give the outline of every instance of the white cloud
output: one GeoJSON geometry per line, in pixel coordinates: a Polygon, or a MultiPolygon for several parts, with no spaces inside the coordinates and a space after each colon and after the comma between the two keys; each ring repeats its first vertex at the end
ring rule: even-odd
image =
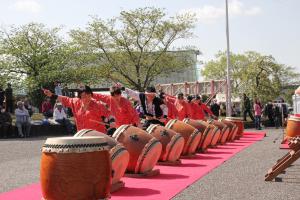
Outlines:
{"type": "MultiPolygon", "coordinates": [[[[205,5],[199,8],[185,9],[180,11],[179,13],[181,14],[186,13],[195,14],[196,17],[200,23],[210,24],[213,23],[222,18],[224,18],[225,14],[225,5],[217,7],[215,6],[209,5],[205,5]]],[[[241,16],[254,16],[259,14],[262,12],[261,8],[256,6],[254,7],[247,7],[239,0],[232,0],[230,1],[229,2],[229,15],[230,17],[241,16]]]]}
{"type": "Polygon", "coordinates": [[[13,9],[19,11],[24,12],[35,13],[39,13],[42,9],[42,7],[37,1],[33,0],[19,0],[15,2],[12,6],[13,9]]]}
{"type": "Polygon", "coordinates": [[[260,7],[254,7],[250,9],[245,12],[245,15],[254,16],[262,13],[262,11],[260,7]]]}

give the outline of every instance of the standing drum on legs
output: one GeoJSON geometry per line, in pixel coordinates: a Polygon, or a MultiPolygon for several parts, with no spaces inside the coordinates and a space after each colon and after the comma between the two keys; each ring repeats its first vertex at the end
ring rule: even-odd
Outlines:
{"type": "Polygon", "coordinates": [[[134,126],[128,125],[122,125],[113,133],[113,138],[125,146],[128,151],[130,155],[129,163],[127,169],[128,172],[137,174],[141,174],[146,173],[151,171],[156,164],[159,158],[161,153],[162,147],[161,143],[155,138],[143,130],[134,126]]]}
{"type": "Polygon", "coordinates": [[[174,119],[172,120],[171,120],[166,124],[166,128],[172,129],[173,130],[178,133],[182,135],[185,141],[184,150],[183,148],[182,155],[186,155],[195,154],[195,152],[201,139],[201,133],[197,129],[190,125],[178,120],[174,119]]]}
{"type": "Polygon", "coordinates": [[[184,146],[184,138],[179,134],[172,130],[162,126],[153,124],[148,127],[146,131],[149,133],[161,142],[162,146],[162,152],[160,158],[161,161],[168,161],[173,162],[178,160],[180,156],[184,146]]]}

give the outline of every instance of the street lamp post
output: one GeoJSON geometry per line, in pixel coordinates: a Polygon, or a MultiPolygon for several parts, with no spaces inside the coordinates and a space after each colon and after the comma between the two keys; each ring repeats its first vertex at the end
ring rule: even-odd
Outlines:
{"type": "Polygon", "coordinates": [[[226,99],[226,116],[230,117],[232,114],[231,105],[231,89],[230,72],[230,53],[229,36],[229,31],[228,8],[228,0],[225,0],[226,8],[226,30],[227,48],[227,82],[227,89],[226,94],[227,92],[226,99]]]}

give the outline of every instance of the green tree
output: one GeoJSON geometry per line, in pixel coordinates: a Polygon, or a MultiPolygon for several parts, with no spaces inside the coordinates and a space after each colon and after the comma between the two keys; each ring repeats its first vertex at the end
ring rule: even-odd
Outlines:
{"type": "MultiPolygon", "coordinates": [[[[288,85],[294,81],[298,78],[298,74],[293,71],[293,68],[279,63],[271,56],[265,56],[253,51],[250,51],[243,54],[231,54],[231,68],[232,70],[231,75],[234,96],[241,96],[242,93],[246,93],[248,95],[253,98],[258,98],[264,102],[274,99],[280,96],[285,96],[283,93],[283,88],[288,85]]],[[[216,60],[212,60],[205,64],[204,68],[201,72],[205,79],[225,79],[226,75],[226,52],[219,52],[216,56],[216,60]]]]}
{"type": "Polygon", "coordinates": [[[170,52],[171,46],[176,40],[191,37],[192,33],[190,32],[194,25],[194,16],[186,14],[167,18],[164,10],[157,8],[140,8],[132,11],[122,11],[119,16],[105,21],[97,17],[93,17],[84,30],[79,29],[70,31],[73,44],[81,54],[90,55],[84,64],[92,66],[98,65],[103,76],[113,81],[117,81],[134,88],[138,90],[142,90],[151,84],[151,83],[157,76],[180,70],[191,65],[191,59],[186,55],[182,54],[179,59],[178,54],[170,52]]]}
{"type": "Polygon", "coordinates": [[[44,96],[40,89],[42,87],[53,88],[53,81],[60,81],[66,83],[76,83],[79,79],[83,82],[88,82],[92,79],[94,80],[100,77],[97,68],[86,66],[78,66],[78,58],[77,50],[71,46],[59,36],[60,28],[54,28],[50,29],[39,23],[29,23],[29,24],[15,27],[11,26],[8,30],[2,29],[0,33],[0,64],[1,68],[0,75],[3,77],[9,77],[9,81],[14,83],[15,88],[18,90],[27,88],[28,92],[34,101],[35,105],[39,105],[44,96]],[[21,88],[16,88],[17,85],[21,88]]]}

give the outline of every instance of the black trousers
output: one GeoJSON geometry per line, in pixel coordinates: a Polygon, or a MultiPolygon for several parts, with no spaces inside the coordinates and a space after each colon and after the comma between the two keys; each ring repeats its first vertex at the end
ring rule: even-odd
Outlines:
{"type": "Polygon", "coordinates": [[[7,100],[6,103],[6,112],[13,113],[14,113],[13,106],[13,100],[7,100]]]}
{"type": "Polygon", "coordinates": [[[249,115],[252,121],[256,121],[255,120],[250,109],[248,109],[244,111],[244,121],[246,121],[246,118],[248,112],[249,114],[249,115]]]}
{"type": "Polygon", "coordinates": [[[6,137],[10,136],[11,125],[10,124],[6,124],[2,123],[4,124],[0,124],[0,138],[8,138],[6,137]]]}

